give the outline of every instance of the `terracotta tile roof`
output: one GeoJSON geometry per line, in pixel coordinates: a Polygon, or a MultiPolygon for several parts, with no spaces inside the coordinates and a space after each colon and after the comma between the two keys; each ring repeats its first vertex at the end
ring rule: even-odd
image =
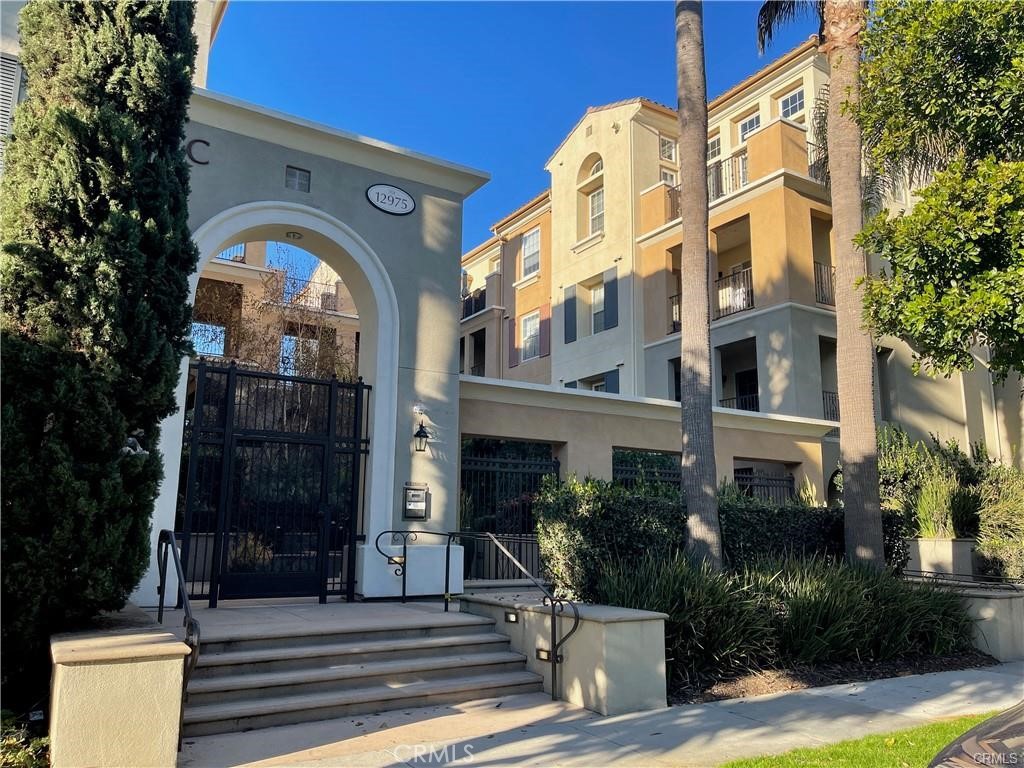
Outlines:
{"type": "Polygon", "coordinates": [[[492,232],[496,232],[506,224],[521,214],[547,200],[550,196],[550,189],[547,189],[542,192],[502,218],[491,227],[492,232]]]}

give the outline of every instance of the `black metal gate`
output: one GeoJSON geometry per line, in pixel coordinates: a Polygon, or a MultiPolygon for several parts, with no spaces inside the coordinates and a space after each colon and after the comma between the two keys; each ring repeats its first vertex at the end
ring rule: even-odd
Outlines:
{"type": "MultiPolygon", "coordinates": [[[[558,459],[520,459],[463,455],[461,461],[460,530],[493,533],[535,576],[541,573],[540,551],[536,540],[533,503],[544,477],[548,475],[560,476],[558,459]]],[[[484,541],[465,541],[465,578],[490,580],[520,578],[491,543],[484,541]]]]}
{"type": "Polygon", "coordinates": [[[355,587],[355,543],[360,537],[363,469],[370,448],[366,429],[370,386],[363,383],[280,375],[199,361],[190,367],[177,528],[190,598],[209,599],[212,608],[219,599],[250,597],[318,596],[323,603],[329,595],[344,595],[352,601],[355,587]]]}

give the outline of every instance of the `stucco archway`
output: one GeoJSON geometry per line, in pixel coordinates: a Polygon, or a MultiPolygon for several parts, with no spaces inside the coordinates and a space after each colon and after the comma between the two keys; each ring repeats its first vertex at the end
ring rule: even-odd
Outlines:
{"type": "MultiPolygon", "coordinates": [[[[315,208],[283,201],[261,201],[239,205],[218,213],[196,228],[193,238],[201,255],[196,270],[190,278],[190,301],[194,299],[203,266],[226,248],[238,243],[261,241],[286,241],[285,232],[300,234],[303,249],[316,256],[342,276],[354,299],[360,318],[360,374],[372,387],[370,425],[371,442],[364,503],[366,539],[371,542],[378,533],[391,527],[396,448],[400,318],[397,296],[385,266],[364,239],[345,223],[315,208]]],[[[164,479],[154,512],[152,535],[153,552],[160,529],[174,529],[184,413],[188,359],[183,360],[176,398],[180,410],[163,422],[160,441],[164,465],[164,479]]],[[[152,566],[136,590],[135,602],[152,605],[156,597],[158,577],[152,566]]]]}

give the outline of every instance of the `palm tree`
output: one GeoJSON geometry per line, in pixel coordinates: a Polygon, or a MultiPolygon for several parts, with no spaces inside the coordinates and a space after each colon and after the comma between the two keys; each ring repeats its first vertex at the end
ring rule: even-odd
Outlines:
{"type": "Polygon", "coordinates": [[[716,568],[721,568],[722,548],[717,503],[715,458],[712,413],[710,329],[710,297],[711,275],[708,244],[707,137],[708,124],[703,33],[703,7],[700,0],[678,0],[676,4],[676,54],[680,136],[679,140],[680,204],[682,230],[680,303],[681,345],[680,383],[682,439],[682,488],[687,501],[688,552],[695,558],[706,561],[716,568]]]}
{"type": "Polygon", "coordinates": [[[762,5],[757,21],[758,45],[762,52],[779,26],[802,12],[816,12],[820,21],[819,50],[827,56],[831,72],[827,116],[827,147],[835,248],[838,393],[840,402],[840,441],[847,558],[851,561],[881,566],[884,562],[877,454],[876,361],[873,341],[862,325],[861,314],[862,301],[857,282],[867,274],[866,255],[852,244],[863,225],[861,184],[862,149],[861,130],[844,104],[859,102],[860,34],[867,14],[863,0],[769,0],[762,5]]]}

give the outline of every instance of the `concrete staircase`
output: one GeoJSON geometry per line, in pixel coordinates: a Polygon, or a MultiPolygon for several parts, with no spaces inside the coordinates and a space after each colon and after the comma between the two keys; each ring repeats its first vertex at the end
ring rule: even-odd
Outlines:
{"type": "Polygon", "coordinates": [[[525,657],[510,650],[508,638],[496,633],[493,620],[464,613],[432,614],[414,622],[353,622],[352,626],[298,627],[286,632],[279,626],[265,632],[221,627],[216,635],[203,641],[198,663],[190,682],[184,716],[184,737],[237,731],[412,707],[452,703],[541,690],[541,678],[525,669],[525,657]]]}

